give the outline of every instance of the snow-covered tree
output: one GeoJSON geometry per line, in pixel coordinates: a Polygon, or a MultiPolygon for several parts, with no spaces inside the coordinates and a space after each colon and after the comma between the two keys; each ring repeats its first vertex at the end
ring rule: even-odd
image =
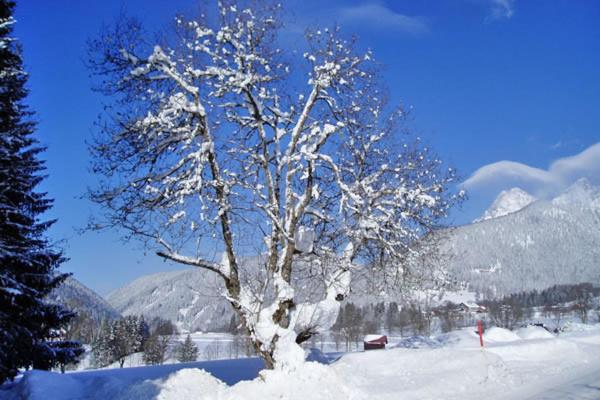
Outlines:
{"type": "Polygon", "coordinates": [[[164,363],[167,352],[169,340],[169,336],[164,336],[155,334],[151,334],[145,341],[143,345],[143,356],[144,362],[148,365],[160,365],[164,363]]]}
{"type": "Polygon", "coordinates": [[[121,368],[123,367],[126,357],[136,352],[141,351],[144,339],[143,334],[145,324],[144,320],[134,316],[128,316],[121,319],[110,322],[104,321],[99,334],[92,347],[94,361],[95,365],[100,367],[108,365],[113,362],[118,361],[121,368]]]}
{"type": "Polygon", "coordinates": [[[44,193],[35,190],[44,177],[44,166],[38,155],[44,150],[32,136],[35,128],[31,113],[25,105],[27,75],[22,66],[21,51],[17,42],[11,35],[14,22],[12,15],[14,2],[7,0],[0,0],[0,383],[15,376],[19,368],[35,367],[48,369],[75,360],[81,349],[79,343],[60,341],[60,328],[72,318],[73,314],[59,305],[47,303],[44,298],[68,276],[57,272],[57,268],[63,260],[61,252],[53,248],[45,236],[46,231],[54,221],[43,221],[40,216],[53,205],[44,193]]]}
{"type": "Polygon", "coordinates": [[[67,340],[59,336],[54,341],[47,340],[44,345],[37,348],[33,358],[32,367],[36,369],[40,369],[49,370],[55,368],[59,368],[63,374],[68,366],[74,367],[80,360],[85,351],[80,342],[67,340]]]}
{"type": "Polygon", "coordinates": [[[418,260],[426,246],[414,246],[419,239],[433,230],[458,198],[447,190],[455,176],[418,140],[403,132],[404,110],[390,106],[371,53],[358,51],[354,40],[344,40],[337,28],[307,32],[304,55],[279,49],[277,36],[281,23],[279,6],[267,2],[219,1],[214,14],[175,18],[174,32],[153,40],[134,19],[122,19],[91,44],[90,67],[99,79],[99,89],[112,98],[93,147],[94,170],[104,178],[90,198],[103,205],[107,213],[94,226],[124,228],[126,236],[142,239],[164,259],[210,271],[223,282],[224,292],[267,367],[293,368],[304,359],[299,343],[334,324],[340,302],[349,294],[352,275],[372,272],[392,287],[424,276],[418,260]]]}
{"type": "Polygon", "coordinates": [[[103,320],[100,327],[99,331],[94,340],[92,344],[92,364],[97,367],[103,367],[111,364],[114,360],[111,350],[110,344],[111,326],[111,322],[107,320],[103,320]]]}
{"type": "Polygon", "coordinates": [[[198,348],[192,340],[190,335],[188,334],[184,342],[180,343],[176,348],[176,357],[179,362],[187,362],[196,361],[198,354],[198,348]]]}

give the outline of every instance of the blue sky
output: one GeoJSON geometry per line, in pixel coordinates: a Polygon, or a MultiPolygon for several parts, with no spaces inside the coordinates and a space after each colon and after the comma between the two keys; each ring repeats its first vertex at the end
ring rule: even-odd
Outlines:
{"type": "MultiPolygon", "coordinates": [[[[411,126],[449,163],[457,168],[466,181],[471,199],[452,214],[452,222],[460,224],[479,216],[501,190],[518,184],[539,195],[556,191],[582,175],[600,184],[600,145],[600,137],[600,1],[482,0],[341,1],[283,0],[288,22],[285,41],[291,48],[305,26],[340,23],[344,31],[359,34],[361,46],[372,48],[377,59],[385,65],[384,73],[393,101],[413,108],[411,126]]],[[[56,201],[50,216],[60,219],[51,232],[52,239],[61,241],[70,260],[63,267],[87,285],[104,294],[143,274],[178,268],[143,252],[135,243],[122,243],[117,232],[77,234],[95,208],[81,197],[95,178],[88,173],[89,158],[85,141],[90,139],[93,123],[101,111],[102,99],[91,90],[91,82],[84,64],[87,39],[97,34],[103,23],[110,23],[122,8],[139,17],[150,27],[164,25],[178,11],[188,11],[194,9],[195,0],[107,0],[94,2],[70,0],[20,0],[16,10],[16,35],[23,45],[26,68],[30,74],[28,102],[37,113],[39,139],[49,147],[46,154],[49,177],[42,186],[56,201]]]]}

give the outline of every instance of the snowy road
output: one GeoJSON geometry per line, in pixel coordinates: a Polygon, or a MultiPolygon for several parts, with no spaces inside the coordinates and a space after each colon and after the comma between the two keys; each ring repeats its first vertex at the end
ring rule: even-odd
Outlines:
{"type": "Polygon", "coordinates": [[[600,399],[600,368],[598,368],[588,374],[550,386],[542,391],[536,392],[523,400],[596,400],[600,399]]]}

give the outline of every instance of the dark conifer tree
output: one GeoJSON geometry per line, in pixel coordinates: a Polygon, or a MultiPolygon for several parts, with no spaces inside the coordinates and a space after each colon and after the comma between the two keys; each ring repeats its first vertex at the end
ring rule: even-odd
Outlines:
{"type": "Polygon", "coordinates": [[[79,343],[60,341],[60,327],[74,315],[62,307],[44,302],[44,297],[65,279],[67,275],[58,273],[57,268],[64,259],[62,253],[51,247],[44,233],[54,222],[41,220],[42,214],[52,206],[52,200],[35,189],[43,179],[44,166],[38,155],[45,149],[32,137],[35,127],[32,113],[25,105],[27,75],[23,70],[20,47],[12,36],[14,1],[0,0],[0,382],[14,377],[20,368],[37,367],[46,369],[69,363],[82,352],[79,343]]]}

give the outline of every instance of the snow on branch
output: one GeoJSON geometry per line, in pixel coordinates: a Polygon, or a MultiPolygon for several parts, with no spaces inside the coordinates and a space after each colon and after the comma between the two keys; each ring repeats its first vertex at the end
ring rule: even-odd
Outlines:
{"type": "Polygon", "coordinates": [[[418,241],[435,229],[450,207],[461,198],[450,191],[455,172],[442,170],[442,163],[418,140],[410,142],[402,132],[404,111],[390,107],[371,52],[358,51],[353,40],[346,40],[337,28],[308,31],[303,57],[288,63],[296,55],[276,46],[281,22],[279,4],[228,0],[217,2],[216,17],[176,18],[174,32],[150,44],[140,24],[124,20],[91,44],[92,68],[101,81],[98,88],[113,98],[93,146],[94,169],[103,179],[90,197],[104,206],[110,226],[118,226],[162,248],[156,254],[173,262],[208,269],[223,278],[224,291],[267,364],[273,367],[284,345],[295,342],[294,335],[326,327],[339,308],[339,301],[347,296],[355,272],[369,267],[375,253],[380,264],[397,271],[410,254],[419,253],[418,241]],[[317,277],[309,274],[303,277],[302,259],[326,257],[340,261],[317,277]],[[185,254],[199,254],[208,241],[222,253],[222,260],[206,260],[185,254]],[[305,289],[299,282],[316,280],[321,294],[310,301],[299,301],[305,289]],[[321,321],[315,324],[307,322],[307,314],[321,321]]]}

